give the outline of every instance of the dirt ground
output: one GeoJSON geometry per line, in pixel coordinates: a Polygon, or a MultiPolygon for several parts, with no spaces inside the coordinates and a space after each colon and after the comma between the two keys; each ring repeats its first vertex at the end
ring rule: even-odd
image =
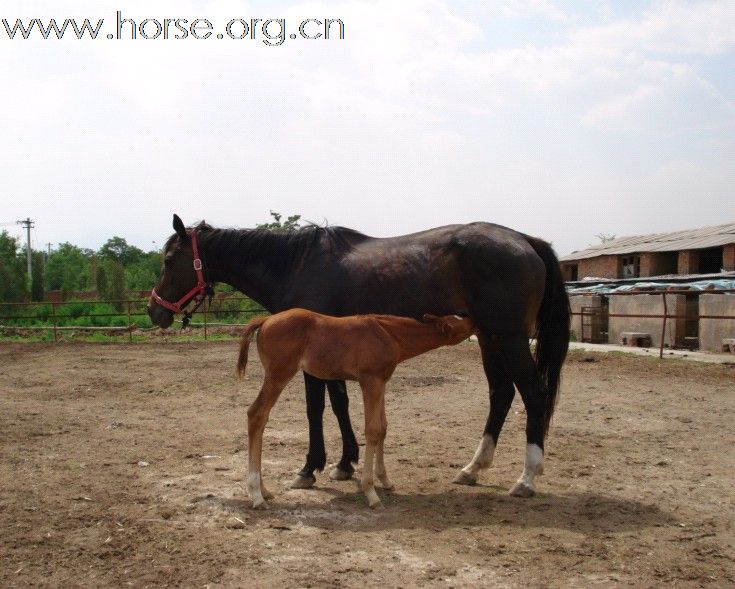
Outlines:
{"type": "MultiPolygon", "coordinates": [[[[388,388],[386,464],[397,490],[383,495],[386,510],[370,511],[354,481],[333,482],[323,473],[312,490],[289,490],[288,484],[305,456],[307,441],[303,386],[299,377],[290,384],[273,412],[265,436],[264,477],[275,496],[268,511],[251,511],[246,494],[246,409],[257,393],[262,372],[256,357],[244,382],[234,377],[237,342],[206,343],[117,345],[76,344],[0,345],[0,585],[4,587],[48,586],[323,587],[446,587],[733,586],[735,582],[734,480],[735,454],[735,368],[610,354],[573,353],[565,368],[562,395],[547,445],[546,474],[538,480],[539,495],[528,500],[506,495],[523,468],[525,415],[518,396],[510,413],[493,466],[473,488],[454,485],[451,479],[473,454],[487,415],[487,395],[476,343],[438,350],[401,365],[388,388]]],[[[341,442],[330,409],[324,414],[329,455],[336,460],[341,442]]],[[[362,405],[357,387],[350,384],[351,409],[358,438],[362,439],[362,405]]]]}

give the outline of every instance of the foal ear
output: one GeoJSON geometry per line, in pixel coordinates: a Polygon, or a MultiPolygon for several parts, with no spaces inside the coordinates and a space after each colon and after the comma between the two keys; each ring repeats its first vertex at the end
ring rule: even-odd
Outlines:
{"type": "Polygon", "coordinates": [[[184,241],[188,238],[187,232],[183,222],[177,214],[174,214],[173,219],[173,227],[176,232],[180,238],[184,241]]]}

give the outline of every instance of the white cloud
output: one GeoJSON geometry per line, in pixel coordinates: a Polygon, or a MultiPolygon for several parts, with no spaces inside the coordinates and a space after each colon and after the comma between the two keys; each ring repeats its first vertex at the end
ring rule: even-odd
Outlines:
{"type": "MultiPolygon", "coordinates": [[[[678,184],[694,189],[705,175],[712,208],[723,207],[732,185],[725,161],[733,152],[733,102],[701,73],[697,60],[732,54],[734,29],[732,2],[656,2],[640,15],[580,28],[570,10],[542,0],[464,7],[440,0],[301,2],[276,10],[263,4],[226,0],[208,4],[126,1],[122,12],[130,18],[205,17],[220,25],[233,17],[285,17],[290,24],[305,18],[341,18],[348,28],[345,41],[288,43],[271,49],[258,41],[15,42],[3,40],[0,57],[4,86],[0,106],[9,116],[0,150],[0,168],[18,215],[39,217],[38,229],[53,227],[65,238],[87,245],[114,232],[129,235],[143,245],[166,234],[174,208],[190,220],[203,217],[226,224],[253,225],[273,209],[355,226],[376,234],[410,231],[450,221],[495,220],[551,238],[563,249],[570,250],[587,225],[578,216],[593,194],[606,199],[608,214],[623,225],[638,202],[678,184]],[[546,45],[523,36],[494,50],[486,30],[500,16],[522,29],[538,20],[555,28],[546,45]],[[650,177],[654,170],[667,170],[672,161],[681,175],[662,173],[655,192],[650,177]],[[113,219],[106,203],[121,202],[113,219]],[[80,223],[78,210],[88,211],[80,223]]],[[[61,15],[50,2],[17,3],[17,16],[115,17],[89,1],[68,0],[61,15]]],[[[682,211],[681,227],[705,218],[682,211]]],[[[595,227],[595,232],[623,233],[617,227],[595,227]]]]}
{"type": "Polygon", "coordinates": [[[604,47],[620,51],[649,51],[684,54],[718,54],[732,49],[735,45],[735,6],[731,0],[711,0],[695,2],[687,2],[679,0],[655,2],[651,9],[644,12],[642,18],[621,20],[607,25],[587,28],[573,34],[573,43],[597,49],[604,47]]]}

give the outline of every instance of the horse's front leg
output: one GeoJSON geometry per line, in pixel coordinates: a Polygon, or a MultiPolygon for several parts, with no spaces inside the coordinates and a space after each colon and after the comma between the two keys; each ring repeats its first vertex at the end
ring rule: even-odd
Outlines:
{"type": "Polygon", "coordinates": [[[325,381],[319,379],[304,372],[304,378],[306,394],[306,405],[309,428],[309,447],[304,467],[300,470],[291,485],[292,488],[306,489],[312,487],[316,480],[314,470],[322,471],[326,464],[326,453],[323,432],[323,414],[325,406],[325,381]]]}
{"type": "Polygon", "coordinates": [[[339,462],[330,473],[330,479],[335,480],[347,480],[351,478],[355,470],[353,464],[357,464],[359,457],[359,449],[351,423],[349,412],[349,399],[344,381],[334,380],[326,382],[332,409],[338,421],[342,439],[342,456],[339,462]]]}

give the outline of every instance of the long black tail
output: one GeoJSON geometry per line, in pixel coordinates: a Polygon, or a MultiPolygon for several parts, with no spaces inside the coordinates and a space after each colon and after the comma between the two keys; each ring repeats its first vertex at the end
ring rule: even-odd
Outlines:
{"type": "Polygon", "coordinates": [[[569,299],[567,294],[558,259],[550,244],[538,238],[528,237],[528,241],[544,262],[547,269],[544,295],[537,319],[537,326],[535,359],[545,397],[544,436],[547,434],[558,396],[561,370],[568,351],[570,330],[570,314],[569,299]]]}

